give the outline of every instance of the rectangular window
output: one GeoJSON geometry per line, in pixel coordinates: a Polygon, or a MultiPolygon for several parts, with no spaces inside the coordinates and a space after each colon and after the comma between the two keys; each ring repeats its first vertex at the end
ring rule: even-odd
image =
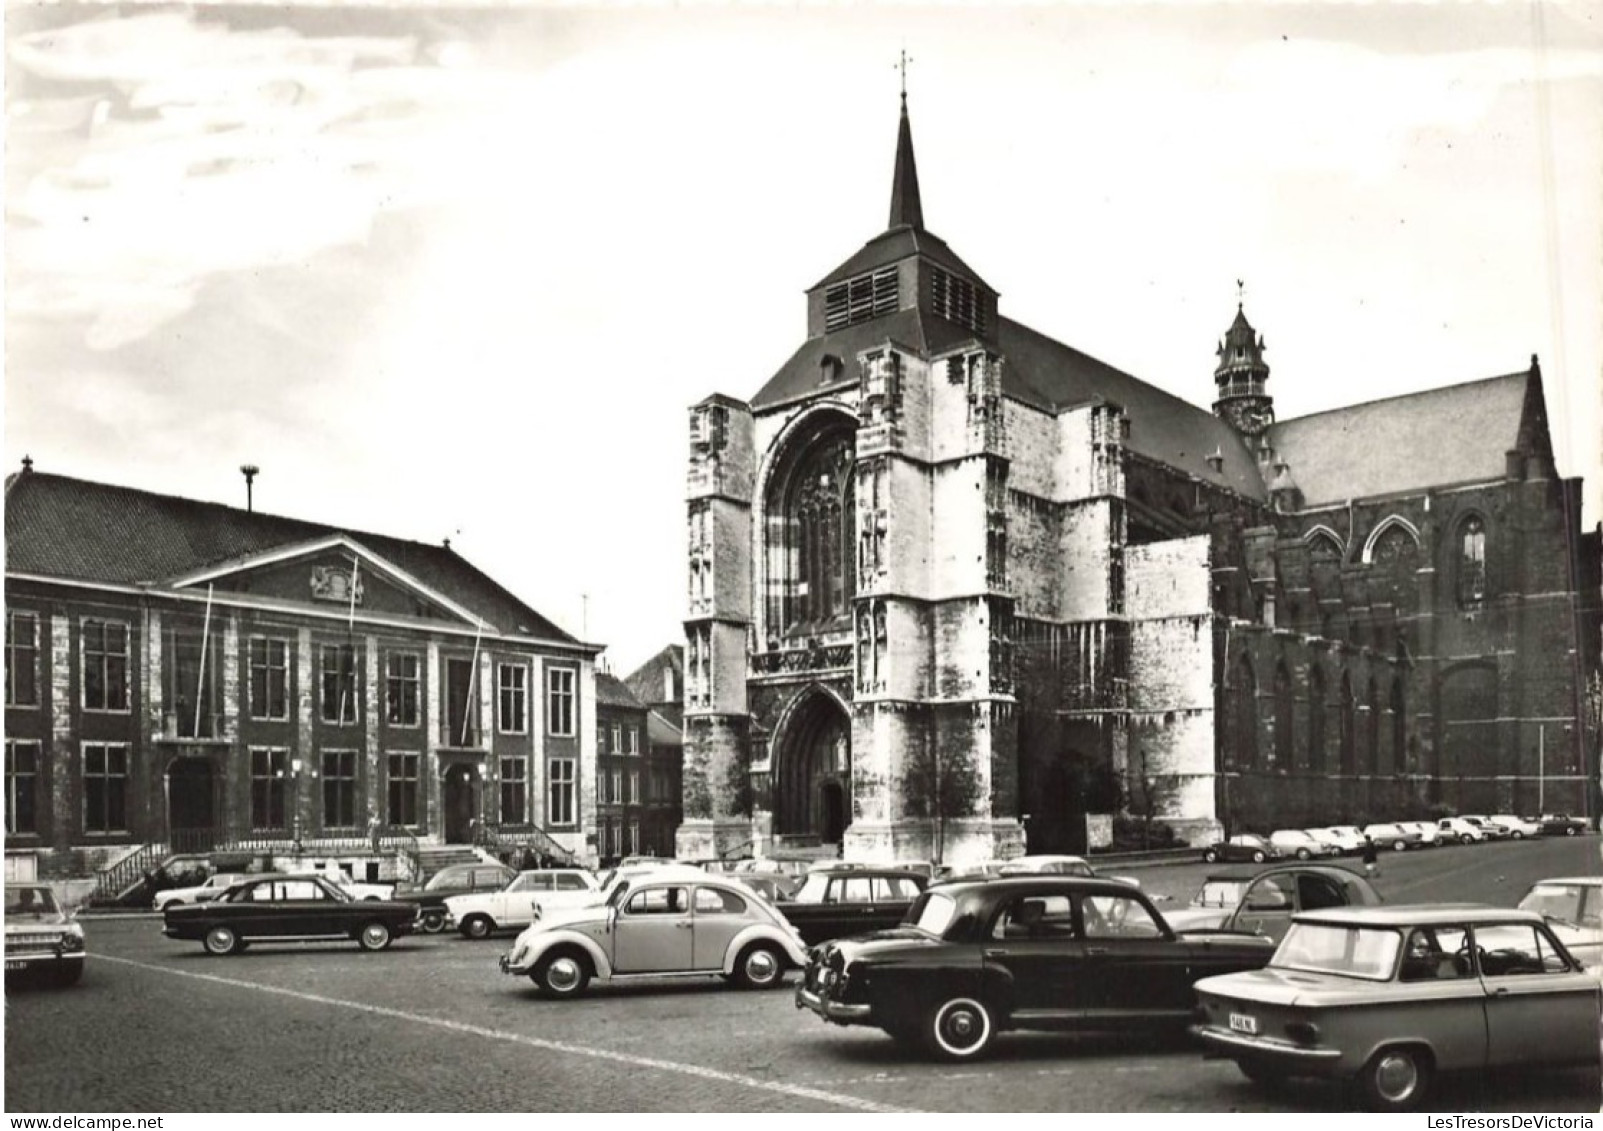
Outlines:
{"type": "Polygon", "coordinates": [[[623,752],[627,755],[635,755],[639,753],[638,732],[637,728],[630,726],[623,729],[623,752]]]}
{"type": "Polygon", "coordinates": [[[608,741],[609,730],[606,725],[598,723],[597,728],[597,754],[603,756],[609,754],[608,741]]]}
{"type": "Polygon", "coordinates": [[[251,825],[254,830],[282,830],[288,828],[287,813],[289,757],[287,750],[277,749],[253,748],[251,752],[251,825]]]}
{"type": "Polygon", "coordinates": [[[15,740],[6,742],[5,755],[5,830],[7,834],[32,834],[38,832],[39,773],[41,757],[41,743],[15,740]]]}
{"type": "Polygon", "coordinates": [[[412,653],[389,653],[386,658],[386,719],[389,726],[414,727],[420,724],[421,686],[419,655],[412,653]]]}
{"type": "Polygon", "coordinates": [[[118,833],[127,831],[128,747],[124,744],[86,743],[83,747],[84,773],[84,830],[91,833],[118,833]]]}
{"type": "Polygon", "coordinates": [[[252,638],[249,642],[249,708],[251,718],[263,720],[282,720],[288,718],[288,642],[282,639],[252,638]]]}
{"type": "Polygon", "coordinates": [[[322,819],[324,828],[352,828],[356,827],[357,756],[355,751],[325,751],[322,755],[321,766],[323,805],[322,819]]]}
{"type": "Polygon", "coordinates": [[[414,827],[419,824],[419,807],[420,755],[416,753],[392,753],[387,756],[387,822],[391,825],[414,827]]]}
{"type": "Polygon", "coordinates": [[[640,825],[638,821],[632,821],[629,825],[629,852],[633,855],[639,855],[641,852],[640,841],[640,825]]]}
{"type": "Polygon", "coordinates": [[[83,659],[83,706],[85,710],[106,711],[125,711],[129,709],[129,632],[127,624],[91,619],[82,621],[81,636],[83,659]]]}
{"type": "Polygon", "coordinates": [[[320,716],[323,722],[336,725],[353,725],[358,720],[360,692],[354,646],[349,644],[337,645],[325,644],[320,646],[320,716]]]}
{"type": "Polygon", "coordinates": [[[479,715],[476,682],[477,664],[470,658],[447,658],[444,663],[445,699],[445,732],[442,740],[446,746],[474,748],[479,746],[479,715]]]}
{"type": "Polygon", "coordinates": [[[571,758],[556,758],[551,760],[548,767],[549,799],[547,817],[551,824],[557,826],[573,826],[576,822],[575,815],[576,760],[571,758]]]}
{"type": "Polygon", "coordinates": [[[499,731],[508,734],[523,734],[528,732],[527,715],[527,694],[528,668],[521,664],[500,664],[498,683],[499,731]]]}
{"type": "Polygon", "coordinates": [[[623,778],[621,770],[613,769],[610,776],[611,786],[611,800],[615,803],[626,803],[627,799],[623,793],[623,778]]]}
{"type": "Polygon", "coordinates": [[[38,706],[38,617],[31,612],[7,611],[5,630],[5,670],[6,692],[5,705],[10,706],[38,706]]]}
{"type": "Polygon", "coordinates": [[[630,770],[627,781],[627,792],[625,798],[626,803],[640,804],[643,800],[640,794],[640,776],[638,771],[630,770]]]}
{"type": "Polygon", "coordinates": [[[522,758],[501,758],[500,763],[501,801],[501,819],[504,824],[523,824],[528,821],[527,806],[527,761],[522,758]]]}
{"type": "Polygon", "coordinates": [[[554,736],[573,736],[575,732],[575,670],[570,668],[549,668],[547,672],[547,716],[549,733],[554,736]]]}
{"type": "Polygon", "coordinates": [[[612,723],[610,730],[610,750],[616,753],[623,751],[622,728],[620,724],[612,723]]]}

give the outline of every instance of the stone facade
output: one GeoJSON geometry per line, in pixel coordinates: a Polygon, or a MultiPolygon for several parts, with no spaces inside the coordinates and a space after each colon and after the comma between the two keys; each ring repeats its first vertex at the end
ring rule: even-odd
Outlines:
{"type": "Polygon", "coordinates": [[[1576,587],[1597,568],[1579,549],[1579,482],[1555,477],[1539,369],[1300,421],[1276,422],[1264,342],[1241,310],[1221,341],[1211,414],[1004,318],[994,291],[923,225],[904,103],[889,228],[808,292],[808,340],[750,402],[715,395],[690,409],[683,856],[804,849],[875,861],[929,857],[960,864],[1029,851],[1084,850],[1090,814],[1121,814],[1194,843],[1240,829],[1424,817],[1435,809],[1597,812],[1596,763],[1582,735],[1581,689],[1597,665],[1597,618],[1576,587]]]}

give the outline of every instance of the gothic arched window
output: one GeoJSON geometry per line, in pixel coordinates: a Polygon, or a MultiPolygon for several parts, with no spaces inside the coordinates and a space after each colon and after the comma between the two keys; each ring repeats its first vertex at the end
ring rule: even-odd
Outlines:
{"type": "Polygon", "coordinates": [[[1294,765],[1294,687],[1288,668],[1282,663],[1277,668],[1275,678],[1275,758],[1279,769],[1290,770],[1294,765]]]}
{"type": "Polygon", "coordinates": [[[828,421],[805,437],[799,437],[787,465],[778,470],[767,493],[766,555],[769,584],[767,610],[769,632],[799,635],[847,627],[855,584],[855,519],[853,430],[842,421],[828,421]]]}
{"type": "Polygon", "coordinates": [[[1478,607],[1484,600],[1487,593],[1486,544],[1484,522],[1479,516],[1471,515],[1460,524],[1457,542],[1457,578],[1459,603],[1465,607],[1478,607]]]}
{"type": "Polygon", "coordinates": [[[1325,678],[1322,670],[1317,665],[1311,668],[1309,679],[1308,739],[1309,753],[1309,769],[1313,772],[1322,772],[1325,767],[1325,723],[1326,699],[1325,678]]]}
{"type": "Polygon", "coordinates": [[[1243,653],[1238,666],[1237,709],[1237,755],[1239,768],[1253,769],[1257,761],[1257,720],[1256,681],[1250,658],[1243,653]]]}
{"type": "Polygon", "coordinates": [[[1367,770],[1370,775],[1378,775],[1380,771],[1380,752],[1379,748],[1380,730],[1380,708],[1377,683],[1373,676],[1368,682],[1366,699],[1367,715],[1365,722],[1365,749],[1367,764],[1367,770]]]}
{"type": "Polygon", "coordinates": [[[1391,767],[1393,773],[1404,773],[1412,769],[1407,765],[1406,750],[1406,701],[1402,676],[1396,676],[1393,682],[1391,692],[1391,767]]]}

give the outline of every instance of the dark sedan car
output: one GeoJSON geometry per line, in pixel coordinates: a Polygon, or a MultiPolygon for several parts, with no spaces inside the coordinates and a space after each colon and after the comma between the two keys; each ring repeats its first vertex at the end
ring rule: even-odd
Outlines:
{"type": "Polygon", "coordinates": [[[1211,844],[1204,849],[1201,857],[1205,862],[1212,863],[1220,861],[1261,863],[1281,858],[1283,852],[1266,837],[1255,834],[1238,834],[1224,841],[1211,844]]]}
{"type": "Polygon", "coordinates": [[[1177,935],[1142,891],[1118,880],[1053,876],[1021,876],[935,887],[919,898],[900,928],[816,947],[796,992],[796,1004],[835,1024],[879,1027],[901,1043],[921,1045],[940,1059],[966,1061],[983,1055],[998,1032],[1013,1029],[1079,1030],[1158,1029],[1183,1032],[1195,1003],[1192,985],[1201,976],[1262,968],[1275,951],[1271,940],[1249,935],[1177,935]]]}
{"type": "Polygon", "coordinates": [[[1566,814],[1544,814],[1533,819],[1540,823],[1543,835],[1558,835],[1573,836],[1586,833],[1589,827],[1586,820],[1566,814]]]}
{"type": "Polygon", "coordinates": [[[445,901],[451,896],[502,890],[517,874],[516,870],[504,864],[480,862],[448,866],[429,879],[420,890],[397,890],[395,897],[396,901],[413,903],[420,909],[420,929],[427,933],[437,933],[444,930],[448,917],[445,901]]]}
{"type": "Polygon", "coordinates": [[[201,941],[205,950],[214,956],[240,953],[253,941],[355,940],[363,950],[374,951],[386,949],[395,937],[411,933],[418,928],[418,905],[399,901],[357,900],[321,875],[270,874],[250,877],[207,903],[171,906],[164,911],[164,935],[170,938],[201,941]]]}
{"type": "Polygon", "coordinates": [[[780,909],[809,946],[832,939],[893,927],[900,923],[915,900],[927,885],[927,878],[920,873],[857,867],[841,867],[810,872],[802,884],[780,909]]]}

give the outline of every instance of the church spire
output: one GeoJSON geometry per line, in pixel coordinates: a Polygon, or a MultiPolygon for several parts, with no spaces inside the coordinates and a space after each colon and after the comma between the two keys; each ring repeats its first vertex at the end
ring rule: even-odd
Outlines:
{"type": "Polygon", "coordinates": [[[902,73],[901,108],[888,228],[907,226],[917,229],[923,229],[922,209],[907,106],[905,81],[907,57],[904,51],[899,65],[902,73]]]}

